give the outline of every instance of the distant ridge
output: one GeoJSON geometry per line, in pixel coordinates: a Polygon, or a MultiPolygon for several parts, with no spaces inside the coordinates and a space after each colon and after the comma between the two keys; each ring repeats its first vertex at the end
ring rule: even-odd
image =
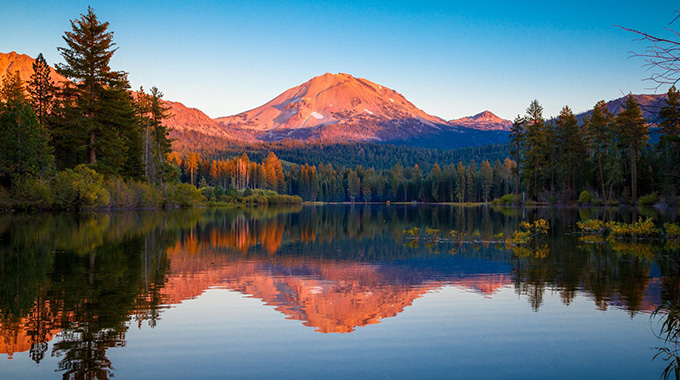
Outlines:
{"type": "Polygon", "coordinates": [[[512,124],[511,120],[506,120],[499,117],[487,110],[473,116],[452,120],[447,123],[451,125],[458,125],[470,128],[482,130],[492,130],[509,131],[512,124]]]}

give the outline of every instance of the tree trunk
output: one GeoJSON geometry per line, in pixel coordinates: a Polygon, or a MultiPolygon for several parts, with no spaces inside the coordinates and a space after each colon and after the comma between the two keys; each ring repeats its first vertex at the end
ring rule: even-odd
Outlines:
{"type": "Polygon", "coordinates": [[[598,151],[598,167],[599,175],[601,186],[602,194],[602,198],[605,203],[608,203],[607,197],[605,191],[605,185],[603,177],[602,167],[601,156],[601,155],[598,151]]]}
{"type": "Polygon", "coordinates": [[[96,140],[95,136],[95,133],[92,129],[89,133],[89,143],[90,145],[89,150],[90,164],[95,164],[96,162],[96,151],[94,145],[96,140]]]}
{"type": "Polygon", "coordinates": [[[631,145],[630,149],[631,149],[631,190],[633,204],[637,202],[637,173],[635,151],[632,145],[631,145]]]}

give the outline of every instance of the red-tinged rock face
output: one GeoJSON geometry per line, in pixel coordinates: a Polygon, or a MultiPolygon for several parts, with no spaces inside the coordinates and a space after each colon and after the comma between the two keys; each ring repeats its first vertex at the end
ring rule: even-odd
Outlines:
{"type": "MultiPolygon", "coordinates": [[[[0,53],[0,84],[7,74],[11,74],[18,71],[23,82],[28,82],[34,71],[32,66],[35,61],[35,59],[27,55],[14,52],[8,53],[0,53]]],[[[67,81],[67,79],[57,73],[53,67],[49,78],[56,84],[67,81]]]]}
{"type": "Polygon", "coordinates": [[[272,139],[284,138],[288,136],[303,138],[309,137],[322,138],[348,138],[352,140],[377,140],[389,136],[384,134],[385,124],[390,124],[397,135],[405,132],[397,128],[399,123],[417,123],[422,128],[432,129],[447,124],[444,120],[426,113],[416,107],[396,91],[361,78],[356,78],[348,74],[334,74],[326,73],[296,87],[289,89],[261,107],[233,116],[215,119],[226,128],[241,128],[271,133],[272,139]],[[299,130],[310,130],[315,128],[324,130],[319,132],[306,131],[307,136],[302,136],[299,130]],[[358,124],[364,129],[356,129],[358,124]]]}

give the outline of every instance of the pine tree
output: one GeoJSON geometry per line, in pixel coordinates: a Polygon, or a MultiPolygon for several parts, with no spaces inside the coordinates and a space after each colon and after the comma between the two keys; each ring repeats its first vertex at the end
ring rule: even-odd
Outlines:
{"type": "Polygon", "coordinates": [[[546,160],[547,148],[546,124],[542,114],[543,109],[536,99],[530,105],[527,111],[525,130],[524,146],[522,150],[523,161],[520,165],[523,178],[527,181],[529,192],[534,199],[538,194],[539,186],[543,186],[544,169],[548,163],[546,160]]]}
{"type": "Polygon", "coordinates": [[[461,161],[459,161],[457,166],[456,173],[456,196],[457,202],[465,202],[466,188],[466,180],[465,169],[461,161]]]}
{"type": "Polygon", "coordinates": [[[668,91],[665,106],[659,111],[659,123],[661,139],[658,145],[661,155],[661,171],[660,175],[663,185],[665,194],[669,196],[676,196],[680,190],[680,93],[673,85],[668,91]]]}
{"type": "MultiPolygon", "coordinates": [[[[511,127],[510,142],[510,153],[514,159],[516,163],[520,164],[521,160],[521,155],[523,147],[523,143],[525,136],[525,131],[526,119],[518,115],[513,122],[511,127]]],[[[515,194],[518,195],[519,193],[519,171],[517,166],[517,170],[513,170],[513,175],[515,179],[515,194]]]]}
{"type": "Polygon", "coordinates": [[[609,111],[605,102],[602,100],[595,105],[592,113],[586,122],[586,137],[591,151],[597,162],[597,168],[602,199],[607,202],[605,175],[603,169],[604,164],[609,161],[606,159],[609,157],[611,150],[615,149],[613,146],[612,124],[613,116],[609,111]]]}
{"type": "Polygon", "coordinates": [[[555,122],[557,137],[557,152],[560,158],[559,162],[561,175],[566,181],[567,193],[574,197],[577,186],[577,174],[587,154],[586,149],[584,136],[576,118],[569,107],[565,106],[561,111],[555,122]]]}
{"type": "MultiPolygon", "coordinates": [[[[486,160],[482,163],[481,170],[481,179],[482,195],[484,202],[488,202],[491,192],[493,186],[494,178],[494,172],[488,160],[486,160]]],[[[500,165],[500,162],[497,163],[500,165]]]]}
{"type": "Polygon", "coordinates": [[[13,72],[15,73],[8,73],[3,79],[2,85],[0,87],[0,101],[7,103],[22,103],[26,102],[25,91],[25,86],[22,80],[18,71],[13,72]]]}
{"type": "Polygon", "coordinates": [[[28,84],[27,89],[31,97],[31,103],[38,118],[39,123],[43,129],[46,129],[46,123],[47,116],[50,111],[52,102],[54,95],[54,86],[50,79],[50,75],[51,69],[43,57],[41,52],[32,65],[33,73],[28,84]]]}
{"type": "MultiPolygon", "coordinates": [[[[190,182],[193,186],[194,184],[194,174],[195,172],[198,168],[200,157],[197,153],[193,152],[187,156],[186,161],[186,166],[188,171],[189,169],[190,173],[190,182]]],[[[243,188],[239,186],[239,190],[243,188]]]]}
{"type": "Polygon", "coordinates": [[[23,90],[23,83],[17,73],[14,75],[8,75],[3,81],[0,92],[0,184],[11,185],[18,176],[42,174],[51,170],[53,166],[53,158],[50,153],[46,136],[40,126],[35,113],[24,97],[23,90]]]}
{"type": "Polygon", "coordinates": [[[166,167],[167,163],[167,157],[172,150],[171,145],[171,141],[169,137],[169,131],[164,122],[170,116],[169,107],[165,105],[162,99],[163,95],[155,85],[150,91],[150,119],[151,135],[153,143],[153,150],[156,166],[160,172],[159,178],[162,183],[166,181],[170,168],[166,167]]]}
{"type": "MultiPolygon", "coordinates": [[[[109,133],[111,126],[97,114],[102,110],[100,102],[104,93],[103,88],[114,85],[124,74],[110,70],[109,63],[115,51],[112,32],[107,31],[109,23],[99,21],[92,8],[88,7],[87,13],[76,20],[71,20],[71,31],[65,32],[63,39],[68,46],[58,48],[66,63],[57,64],[57,69],[60,74],[71,80],[65,90],[64,96],[74,100],[73,106],[79,110],[78,114],[82,119],[66,123],[72,127],[76,126],[83,134],[78,144],[87,150],[89,164],[96,164],[97,156],[103,147],[112,147],[116,142],[106,140],[113,135],[109,133]]],[[[62,146],[61,149],[73,149],[73,146],[62,146]]]]}
{"type": "Polygon", "coordinates": [[[619,142],[622,146],[627,148],[627,153],[630,160],[631,189],[632,203],[637,202],[638,172],[637,164],[640,152],[646,145],[649,138],[646,120],[642,117],[642,113],[638,103],[632,95],[629,95],[623,108],[616,118],[619,142]]]}

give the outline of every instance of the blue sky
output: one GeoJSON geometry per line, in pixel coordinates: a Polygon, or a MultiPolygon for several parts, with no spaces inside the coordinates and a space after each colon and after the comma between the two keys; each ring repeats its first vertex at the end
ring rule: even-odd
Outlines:
{"type": "Polygon", "coordinates": [[[370,1],[327,2],[321,1],[60,1],[0,0],[3,16],[0,25],[0,52],[16,51],[34,56],[42,52],[51,65],[62,60],[55,48],[65,45],[60,36],[70,28],[69,20],[77,18],[91,5],[101,20],[109,22],[119,49],[112,60],[112,69],[128,71],[133,88],[157,86],[168,98],[202,110],[212,117],[230,115],[260,106],[285,90],[326,72],[345,72],[393,88],[426,112],[448,119],[471,115],[486,109],[511,120],[537,98],[544,107],[546,116],[555,116],[565,104],[577,112],[589,109],[600,99],[610,100],[628,93],[650,93],[651,83],[641,80],[648,76],[641,60],[629,58],[629,51],[642,51],[646,44],[613,25],[621,25],[661,35],[671,36],[665,29],[680,6],[667,1],[593,1],[568,3],[492,1],[469,2],[441,1],[422,2],[370,1]]]}

